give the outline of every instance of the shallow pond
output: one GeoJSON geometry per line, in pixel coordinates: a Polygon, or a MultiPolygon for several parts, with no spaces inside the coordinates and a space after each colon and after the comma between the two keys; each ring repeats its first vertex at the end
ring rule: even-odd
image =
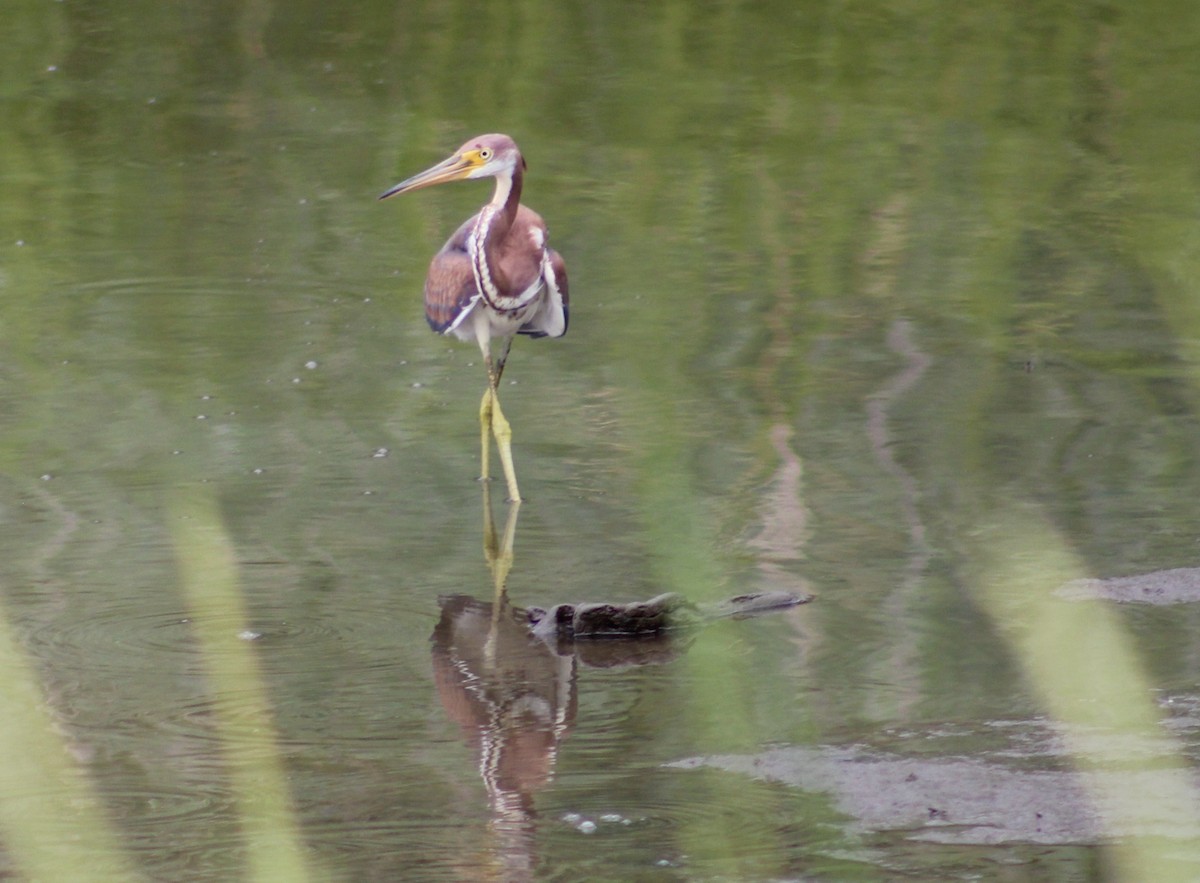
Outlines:
{"type": "Polygon", "coordinates": [[[998,2],[933,13],[921,4],[563,4],[163,4],[68,1],[25,5],[8,16],[0,174],[0,718],[0,877],[111,880],[587,880],[1194,879],[1200,858],[1194,758],[1200,745],[1200,506],[1197,218],[1195,9],[1161,1],[1129,13],[1101,3],[1063,4],[1035,15],[998,2]],[[375,196],[477,132],[513,134],[530,162],[524,198],[545,216],[571,273],[571,330],[562,340],[517,340],[501,390],[525,500],[516,510],[478,476],[482,362],[476,348],[428,333],[419,297],[430,254],[490,193],[468,182],[378,203],[375,196]],[[757,590],[814,594],[811,604],[644,640],[556,646],[530,638],[512,609],[585,601],[635,602],[673,591],[700,605],[757,590]]]}

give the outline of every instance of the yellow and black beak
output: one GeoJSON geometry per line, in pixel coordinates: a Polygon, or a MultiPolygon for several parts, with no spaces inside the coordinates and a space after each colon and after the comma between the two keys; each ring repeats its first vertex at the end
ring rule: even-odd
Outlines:
{"type": "Polygon", "coordinates": [[[380,200],[396,195],[447,182],[464,179],[479,165],[477,157],[469,153],[459,153],[428,169],[401,182],[380,195],[380,200]]]}

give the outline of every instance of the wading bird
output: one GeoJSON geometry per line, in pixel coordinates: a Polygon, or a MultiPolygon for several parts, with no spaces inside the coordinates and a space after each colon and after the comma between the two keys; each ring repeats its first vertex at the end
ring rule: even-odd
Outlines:
{"type": "Polygon", "coordinates": [[[427,321],[435,332],[478,342],[488,372],[488,386],[480,404],[482,478],[489,478],[489,434],[495,437],[511,501],[521,502],[511,454],[511,427],[501,411],[497,390],[514,334],[557,337],[566,333],[568,321],[568,290],[565,266],[560,255],[546,244],[548,231],[540,215],[520,203],[525,162],[515,142],[505,134],[487,134],[469,140],[444,161],[392,187],[378,198],[382,199],[448,181],[493,177],[496,183],[493,197],[480,211],[461,225],[432,260],[425,284],[424,295],[427,321]],[[497,353],[491,351],[492,339],[498,339],[497,353]]]}

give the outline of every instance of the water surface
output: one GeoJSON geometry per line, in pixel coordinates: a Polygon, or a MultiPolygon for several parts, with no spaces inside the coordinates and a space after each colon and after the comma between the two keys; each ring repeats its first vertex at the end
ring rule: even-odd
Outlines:
{"type": "Polygon", "coordinates": [[[1196,11],[1164,0],[1131,12],[1098,2],[1031,11],[993,2],[949,12],[918,4],[530,4],[517,8],[438,3],[134,5],[69,0],[12,10],[4,66],[0,225],[0,499],[6,752],[29,760],[0,781],[5,873],[50,879],[82,866],[101,879],[519,880],[1188,879],[1196,867],[1196,603],[1178,580],[1170,604],[1140,602],[1171,570],[1197,567],[1200,478],[1195,145],[1196,11]],[[510,508],[479,485],[477,406],[484,380],[478,352],[426,329],[419,296],[429,255],[488,195],[487,184],[460,184],[378,204],[375,196],[476,133],[509,131],[529,159],[526,200],[544,215],[571,272],[572,327],[561,341],[517,341],[502,389],[524,494],[507,562],[500,553],[510,508]],[[816,593],[815,602],[774,616],[717,623],[660,645],[560,655],[508,633],[505,653],[439,646],[451,597],[469,598],[485,646],[504,569],[511,606],[643,599],[671,590],[701,603],[756,589],[816,593]]]}

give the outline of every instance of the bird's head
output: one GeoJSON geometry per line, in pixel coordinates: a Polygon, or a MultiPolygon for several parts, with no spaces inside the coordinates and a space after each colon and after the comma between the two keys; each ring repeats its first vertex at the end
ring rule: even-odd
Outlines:
{"type": "Polygon", "coordinates": [[[399,183],[382,194],[381,199],[450,181],[489,177],[513,177],[518,168],[525,169],[525,162],[515,142],[509,136],[501,134],[487,134],[470,139],[445,160],[430,168],[399,183]]]}

